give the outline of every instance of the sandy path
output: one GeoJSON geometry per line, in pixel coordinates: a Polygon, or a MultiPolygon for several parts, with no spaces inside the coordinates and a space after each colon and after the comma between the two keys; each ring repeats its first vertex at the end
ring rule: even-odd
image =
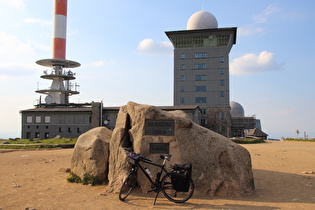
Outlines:
{"type": "Polygon", "coordinates": [[[304,174],[300,172],[308,171],[315,171],[315,143],[307,142],[269,142],[265,144],[243,145],[251,152],[256,189],[253,194],[244,198],[202,197],[195,196],[186,203],[182,204],[175,204],[168,201],[162,196],[158,198],[157,205],[152,205],[153,199],[151,195],[147,196],[139,193],[133,196],[128,197],[127,202],[120,202],[116,194],[110,194],[106,192],[106,186],[84,186],[80,184],[67,183],[66,178],[69,174],[59,169],[69,167],[73,149],[5,152],[0,153],[0,209],[4,210],[9,209],[24,209],[27,207],[38,209],[146,209],[150,208],[161,209],[274,209],[315,209],[315,174],[304,174]]]}

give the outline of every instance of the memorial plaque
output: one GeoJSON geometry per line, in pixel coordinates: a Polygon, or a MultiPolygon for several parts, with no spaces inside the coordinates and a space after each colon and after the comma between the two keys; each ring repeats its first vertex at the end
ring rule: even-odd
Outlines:
{"type": "Polygon", "coordinates": [[[174,136],[174,120],[146,120],[145,123],[145,135],[149,135],[166,136],[174,136]]]}
{"type": "Polygon", "coordinates": [[[169,143],[150,143],[150,154],[169,154],[169,143]]]}

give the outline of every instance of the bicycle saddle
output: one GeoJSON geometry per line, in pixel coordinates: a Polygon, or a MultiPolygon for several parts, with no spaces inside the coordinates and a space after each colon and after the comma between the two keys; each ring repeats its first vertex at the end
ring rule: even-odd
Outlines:
{"type": "Polygon", "coordinates": [[[170,155],[160,155],[160,159],[161,157],[164,161],[164,159],[169,160],[171,159],[172,155],[168,154],[170,155]]]}

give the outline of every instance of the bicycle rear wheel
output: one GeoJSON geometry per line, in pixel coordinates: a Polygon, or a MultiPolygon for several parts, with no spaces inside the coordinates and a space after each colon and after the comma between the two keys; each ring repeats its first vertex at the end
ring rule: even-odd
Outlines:
{"type": "Polygon", "coordinates": [[[125,181],[124,181],[119,193],[119,199],[122,201],[124,201],[128,196],[131,192],[133,188],[135,188],[137,183],[136,178],[136,171],[131,171],[133,172],[130,172],[125,181]]]}
{"type": "Polygon", "coordinates": [[[193,194],[194,190],[194,184],[191,178],[189,180],[189,190],[186,192],[179,192],[174,189],[171,180],[171,175],[169,174],[167,174],[163,177],[162,182],[162,191],[164,195],[168,200],[173,202],[176,203],[183,203],[191,198],[193,194]]]}

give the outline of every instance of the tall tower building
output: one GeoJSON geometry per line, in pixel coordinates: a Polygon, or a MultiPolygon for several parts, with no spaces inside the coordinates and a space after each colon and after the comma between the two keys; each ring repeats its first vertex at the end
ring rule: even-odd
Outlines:
{"type": "Polygon", "coordinates": [[[202,110],[202,115],[201,124],[206,127],[229,138],[231,130],[231,123],[229,91],[229,53],[232,47],[236,42],[236,27],[228,28],[218,28],[218,24],[216,19],[211,13],[204,11],[200,11],[193,14],[189,19],[187,23],[187,30],[165,32],[172,43],[174,47],[174,105],[199,105],[202,110]]]}
{"type": "MultiPolygon", "coordinates": [[[[79,94],[79,91],[77,90],[78,84],[73,85],[70,81],[75,79],[75,74],[70,70],[65,70],[65,68],[72,68],[79,67],[80,63],[70,60],[66,60],[66,43],[67,9],[67,0],[54,0],[54,21],[53,42],[52,59],[45,59],[36,61],[36,63],[42,66],[49,67],[52,69],[49,73],[46,69],[41,77],[41,78],[45,79],[52,80],[50,88],[38,90],[36,91],[37,93],[46,94],[45,101],[45,105],[55,105],[53,104],[61,105],[59,104],[65,105],[69,104],[69,95],[79,94]]],[[[41,105],[41,99],[40,102],[41,105]]]]}

